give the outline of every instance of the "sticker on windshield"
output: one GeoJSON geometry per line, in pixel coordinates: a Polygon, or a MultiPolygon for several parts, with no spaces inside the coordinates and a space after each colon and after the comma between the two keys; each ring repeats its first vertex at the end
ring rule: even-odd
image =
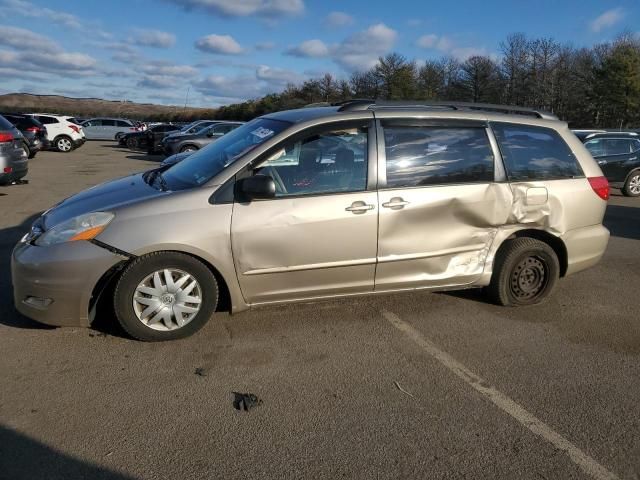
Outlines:
{"type": "Polygon", "coordinates": [[[270,136],[274,134],[274,131],[263,127],[261,127],[251,132],[254,135],[262,139],[263,139],[270,136]]]}

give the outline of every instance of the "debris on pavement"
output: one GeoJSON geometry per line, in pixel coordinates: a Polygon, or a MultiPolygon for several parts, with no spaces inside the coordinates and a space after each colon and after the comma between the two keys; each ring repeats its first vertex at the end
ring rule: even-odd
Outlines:
{"type": "Polygon", "coordinates": [[[256,396],[255,394],[247,393],[232,392],[233,396],[234,394],[233,407],[237,410],[242,410],[247,411],[250,409],[260,405],[263,403],[261,399],[256,396]]]}
{"type": "Polygon", "coordinates": [[[206,372],[204,368],[202,367],[196,367],[194,373],[195,375],[203,377],[206,376],[206,372]]]}
{"type": "Polygon", "coordinates": [[[403,393],[413,398],[415,398],[413,394],[403,389],[397,381],[394,381],[394,383],[398,390],[399,390],[403,393]]]}

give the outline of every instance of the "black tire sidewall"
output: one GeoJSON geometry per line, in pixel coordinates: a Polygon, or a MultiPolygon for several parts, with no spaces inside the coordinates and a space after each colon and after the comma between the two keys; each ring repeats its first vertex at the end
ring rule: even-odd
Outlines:
{"type": "Polygon", "coordinates": [[[520,306],[533,305],[541,302],[551,293],[559,277],[560,269],[558,258],[552,248],[545,243],[531,238],[521,238],[508,241],[496,262],[498,272],[492,279],[492,283],[489,288],[498,303],[508,306],[520,306]],[[511,277],[514,269],[521,261],[530,256],[538,257],[545,264],[546,284],[543,291],[531,299],[524,300],[514,295],[510,287],[511,277]]]}
{"type": "Polygon", "coordinates": [[[218,299],[218,285],[215,277],[209,268],[196,258],[176,252],[159,252],[137,258],[123,272],[117,283],[114,295],[114,307],[117,319],[125,331],[134,338],[145,341],[165,341],[188,337],[196,332],[206,324],[216,310],[218,299]],[[158,331],[144,325],[137,317],[133,309],[132,300],[135,289],[144,278],[153,272],[166,268],[174,268],[186,271],[196,279],[200,285],[202,292],[203,300],[200,310],[194,319],[182,328],[171,331],[158,331]]]}

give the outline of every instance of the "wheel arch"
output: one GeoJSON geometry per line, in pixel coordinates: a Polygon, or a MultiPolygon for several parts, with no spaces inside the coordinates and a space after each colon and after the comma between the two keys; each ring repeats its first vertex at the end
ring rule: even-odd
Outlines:
{"type": "Polygon", "coordinates": [[[544,230],[536,229],[523,229],[515,232],[503,241],[496,253],[500,251],[504,246],[507,240],[526,237],[532,238],[544,242],[552,248],[558,259],[560,267],[560,277],[565,277],[568,267],[568,254],[566,246],[563,240],[557,236],[544,230]]]}
{"type": "MultiPolygon", "coordinates": [[[[88,310],[88,322],[91,326],[95,321],[100,319],[99,313],[106,309],[111,312],[113,300],[113,294],[117,282],[125,268],[138,257],[133,256],[127,260],[124,260],[113,266],[100,277],[94,286],[87,306],[88,310]]],[[[218,283],[219,296],[216,311],[227,311],[231,313],[233,309],[233,301],[229,287],[228,281],[222,273],[211,262],[199,255],[192,252],[176,249],[162,249],[146,252],[141,256],[147,255],[153,253],[177,253],[189,256],[203,263],[212,273],[218,283]]]]}

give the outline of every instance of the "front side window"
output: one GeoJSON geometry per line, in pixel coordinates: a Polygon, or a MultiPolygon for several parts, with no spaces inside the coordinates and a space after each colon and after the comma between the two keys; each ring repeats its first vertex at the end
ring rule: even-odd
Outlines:
{"type": "Polygon", "coordinates": [[[307,135],[285,143],[263,163],[254,172],[271,176],[276,183],[276,197],[280,197],[362,191],[366,189],[367,175],[367,143],[368,127],[364,125],[351,125],[347,127],[327,127],[321,130],[315,129],[307,135]]]}
{"type": "Polygon", "coordinates": [[[190,155],[180,162],[175,164],[161,174],[170,189],[176,190],[196,187],[206,183],[236,161],[255,148],[283,131],[291,125],[289,122],[267,118],[258,118],[232,131],[218,140],[190,155]]]}
{"type": "Polygon", "coordinates": [[[575,157],[569,147],[556,131],[549,128],[527,125],[500,123],[496,122],[491,125],[499,145],[509,181],[547,180],[583,177],[584,175],[575,157]]]}
{"type": "Polygon", "coordinates": [[[100,126],[102,125],[101,120],[97,119],[93,119],[95,120],[90,120],[85,122],[83,125],[85,127],[93,127],[100,126]]]}
{"type": "Polygon", "coordinates": [[[424,186],[455,183],[491,182],[494,178],[494,156],[486,132],[484,128],[411,126],[384,126],[387,186],[391,188],[424,186]]]}

